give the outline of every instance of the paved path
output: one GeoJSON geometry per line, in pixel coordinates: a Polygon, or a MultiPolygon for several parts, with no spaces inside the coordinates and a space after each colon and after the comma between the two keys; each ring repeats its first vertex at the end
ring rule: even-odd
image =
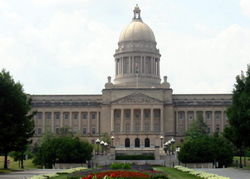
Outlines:
{"type": "Polygon", "coordinates": [[[204,171],[210,173],[219,174],[217,175],[228,177],[232,179],[250,179],[250,170],[239,169],[231,168],[221,168],[219,169],[196,169],[199,170],[204,171]]]}
{"type": "Polygon", "coordinates": [[[27,170],[23,171],[13,172],[6,174],[0,174],[0,179],[26,179],[34,175],[39,175],[43,174],[56,173],[58,171],[62,171],[59,169],[36,169],[34,170],[27,170]]]}

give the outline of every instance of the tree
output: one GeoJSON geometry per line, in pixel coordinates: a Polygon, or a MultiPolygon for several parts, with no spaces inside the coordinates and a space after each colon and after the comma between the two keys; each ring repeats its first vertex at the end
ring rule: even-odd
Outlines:
{"type": "Polygon", "coordinates": [[[4,70],[0,71],[0,129],[1,127],[0,134],[0,142],[1,144],[0,149],[1,153],[3,153],[5,157],[4,162],[4,168],[6,169],[8,168],[7,163],[7,157],[9,152],[14,151],[22,150],[23,146],[31,142],[30,139],[34,133],[34,123],[32,119],[34,114],[30,112],[31,110],[31,100],[29,96],[25,94],[22,85],[18,82],[16,83],[10,75],[9,73],[4,70]]]}
{"type": "Polygon", "coordinates": [[[198,115],[196,120],[193,121],[190,127],[186,133],[186,139],[192,139],[199,138],[203,136],[207,136],[208,134],[208,128],[204,121],[203,122],[203,117],[200,115],[198,115]]]}
{"type": "Polygon", "coordinates": [[[87,161],[85,160],[90,160],[92,156],[92,149],[93,151],[92,145],[85,141],[80,141],[79,137],[65,136],[56,136],[46,135],[39,146],[35,148],[34,157],[35,157],[33,162],[38,165],[46,166],[44,167],[47,168],[52,168],[55,163],[84,163],[87,161]]]}
{"type": "Polygon", "coordinates": [[[181,162],[186,163],[200,163],[213,162],[214,164],[218,163],[218,167],[227,166],[231,164],[233,156],[232,146],[230,145],[228,141],[217,133],[213,136],[209,136],[208,133],[207,127],[203,120],[202,116],[199,116],[191,125],[191,126],[187,132],[187,135],[184,142],[181,147],[181,149],[178,155],[178,158],[181,162]]]}
{"type": "Polygon", "coordinates": [[[242,71],[241,75],[236,76],[236,83],[234,86],[232,98],[232,105],[228,108],[227,113],[229,124],[229,126],[224,130],[225,136],[226,137],[232,142],[239,151],[240,157],[240,167],[242,167],[242,162],[241,158],[243,154],[244,148],[249,147],[250,145],[250,65],[248,65],[248,70],[247,68],[246,76],[242,71]]]}

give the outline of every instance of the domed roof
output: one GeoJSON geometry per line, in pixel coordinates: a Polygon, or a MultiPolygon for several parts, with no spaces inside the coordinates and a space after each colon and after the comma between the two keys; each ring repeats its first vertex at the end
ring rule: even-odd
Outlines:
{"type": "Polygon", "coordinates": [[[137,5],[134,10],[134,17],[132,21],[121,33],[119,38],[119,42],[126,41],[148,41],[155,42],[155,37],[153,32],[149,26],[143,22],[140,16],[140,10],[138,6],[139,5],[137,5]]]}

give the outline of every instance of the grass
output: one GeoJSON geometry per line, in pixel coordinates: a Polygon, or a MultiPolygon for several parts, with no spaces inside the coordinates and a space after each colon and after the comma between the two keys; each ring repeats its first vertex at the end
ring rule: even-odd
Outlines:
{"type": "Polygon", "coordinates": [[[197,177],[186,173],[178,170],[174,168],[164,167],[154,167],[154,170],[159,171],[160,171],[164,172],[168,174],[169,179],[202,179],[199,177],[197,177]]]}
{"type": "MultiPolygon", "coordinates": [[[[4,157],[2,156],[0,156],[0,173],[6,173],[17,170],[22,170],[20,167],[19,169],[18,162],[16,162],[12,159],[14,158],[8,157],[8,160],[10,160],[10,165],[8,170],[2,168],[4,168],[4,157]]],[[[37,167],[33,164],[31,159],[27,160],[25,160],[24,163],[24,169],[36,169],[37,167]]]]}
{"type": "Polygon", "coordinates": [[[51,179],[67,179],[67,176],[69,175],[63,174],[60,175],[56,177],[52,177],[51,179]]]}
{"type": "MultiPolygon", "coordinates": [[[[250,170],[250,157],[246,157],[246,166],[244,166],[244,157],[242,157],[242,163],[244,167],[244,169],[246,169],[250,170]]],[[[234,156],[233,161],[234,159],[234,163],[235,165],[237,160],[239,165],[240,157],[236,156],[234,156]]]]}

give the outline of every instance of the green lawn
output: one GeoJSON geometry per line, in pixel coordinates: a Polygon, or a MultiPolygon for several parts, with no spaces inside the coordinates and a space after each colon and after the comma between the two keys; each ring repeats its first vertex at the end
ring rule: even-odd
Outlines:
{"type": "MultiPolygon", "coordinates": [[[[21,170],[21,168],[19,168],[18,163],[19,162],[15,162],[11,157],[8,157],[8,160],[10,160],[10,163],[9,170],[5,170],[3,169],[4,165],[4,157],[2,156],[0,156],[0,173],[6,172],[10,172],[14,170],[21,170]]],[[[31,159],[28,160],[25,160],[24,163],[24,169],[33,169],[38,168],[33,164],[31,159]]]]}
{"type": "MultiPolygon", "coordinates": [[[[243,168],[247,169],[250,169],[250,157],[246,157],[246,167],[243,168]]],[[[232,159],[234,160],[234,165],[236,162],[237,160],[239,164],[240,158],[241,157],[236,156],[232,159]]],[[[242,163],[244,166],[244,159],[242,156],[242,163]]]]}
{"type": "Polygon", "coordinates": [[[178,170],[174,168],[162,167],[154,167],[154,170],[159,171],[166,172],[168,175],[169,179],[202,179],[199,177],[197,177],[186,173],[178,170]]]}

